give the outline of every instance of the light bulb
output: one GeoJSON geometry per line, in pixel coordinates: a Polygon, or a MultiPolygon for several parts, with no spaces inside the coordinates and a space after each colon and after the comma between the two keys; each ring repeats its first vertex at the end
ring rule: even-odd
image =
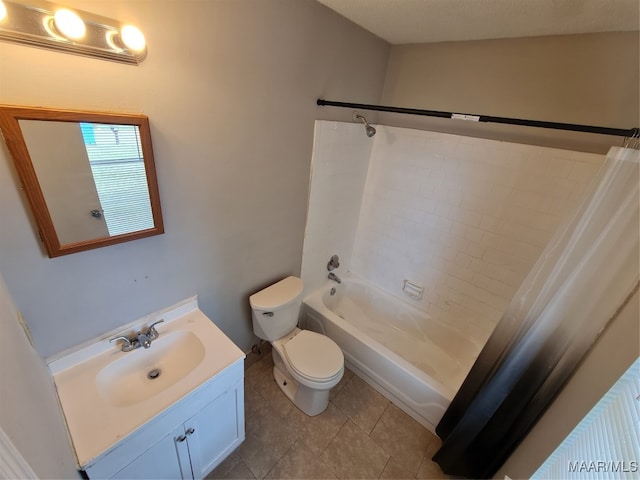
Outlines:
{"type": "Polygon", "coordinates": [[[0,0],[0,21],[4,20],[7,14],[7,12],[5,4],[0,0]]]}
{"type": "Polygon", "coordinates": [[[55,28],[61,33],[68,38],[75,39],[81,38],[85,35],[86,29],[84,22],[76,13],[66,9],[61,9],[56,12],[54,18],[55,28]]]}
{"type": "Polygon", "coordinates": [[[128,48],[135,51],[140,51],[144,49],[146,45],[145,37],[139,29],[131,25],[127,25],[122,28],[121,33],[121,39],[123,44],[128,48]]]}

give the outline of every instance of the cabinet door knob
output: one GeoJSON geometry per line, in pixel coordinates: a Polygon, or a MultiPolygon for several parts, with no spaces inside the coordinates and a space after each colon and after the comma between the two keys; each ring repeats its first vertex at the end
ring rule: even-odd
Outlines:
{"type": "Polygon", "coordinates": [[[190,435],[194,433],[195,431],[195,429],[193,428],[188,428],[186,431],[186,435],[190,435]]]}
{"type": "Polygon", "coordinates": [[[175,439],[177,440],[175,441],[180,442],[184,442],[186,439],[186,435],[181,435],[175,439]]]}

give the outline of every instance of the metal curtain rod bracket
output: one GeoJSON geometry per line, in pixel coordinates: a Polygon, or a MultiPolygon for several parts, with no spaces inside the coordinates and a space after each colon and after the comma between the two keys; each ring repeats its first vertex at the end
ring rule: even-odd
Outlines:
{"type": "Polygon", "coordinates": [[[439,111],[387,106],[332,101],[321,99],[317,99],[317,105],[322,106],[330,106],[397,113],[433,117],[461,119],[482,122],[516,125],[534,127],[608,135],[627,137],[631,137],[640,135],[640,128],[622,129],[606,127],[584,125],[542,121],[510,118],[439,111]]]}

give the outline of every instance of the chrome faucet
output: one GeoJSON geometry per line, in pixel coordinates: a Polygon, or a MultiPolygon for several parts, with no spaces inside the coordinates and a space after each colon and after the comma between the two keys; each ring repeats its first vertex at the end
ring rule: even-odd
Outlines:
{"type": "Polygon", "coordinates": [[[338,255],[332,255],[327,265],[327,269],[330,273],[328,274],[328,278],[331,280],[336,281],[340,285],[341,281],[339,277],[334,273],[332,271],[340,266],[339,259],[338,255]]]}
{"type": "Polygon", "coordinates": [[[140,331],[133,335],[128,337],[126,336],[118,336],[109,340],[110,342],[114,342],[118,340],[122,340],[121,349],[124,352],[128,352],[136,349],[142,347],[146,349],[150,348],[152,341],[159,337],[159,333],[154,326],[165,321],[161,319],[147,327],[146,331],[140,331]]]}
{"type": "Polygon", "coordinates": [[[137,336],[137,340],[138,344],[147,349],[151,346],[151,340],[147,334],[138,331],[137,336]]]}

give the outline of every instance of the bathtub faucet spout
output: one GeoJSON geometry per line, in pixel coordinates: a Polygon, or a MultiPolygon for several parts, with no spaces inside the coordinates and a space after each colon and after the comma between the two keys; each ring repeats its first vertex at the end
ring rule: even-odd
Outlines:
{"type": "Polygon", "coordinates": [[[341,280],[335,273],[331,272],[328,274],[328,278],[331,280],[336,281],[339,285],[341,282],[341,280]]]}

